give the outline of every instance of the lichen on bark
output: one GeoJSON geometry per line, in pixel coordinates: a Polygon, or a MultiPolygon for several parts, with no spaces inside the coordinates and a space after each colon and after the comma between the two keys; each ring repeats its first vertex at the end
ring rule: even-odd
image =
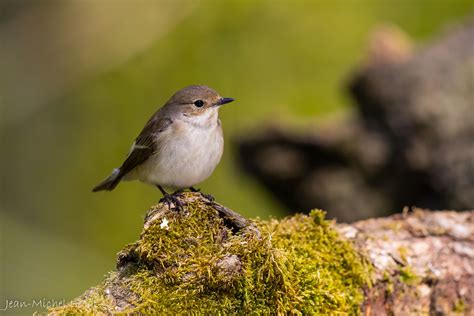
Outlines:
{"type": "Polygon", "coordinates": [[[369,286],[371,278],[371,265],[355,248],[334,229],[332,222],[325,220],[323,211],[312,211],[310,215],[297,215],[279,220],[251,220],[246,228],[238,229],[227,224],[216,206],[198,193],[184,193],[180,198],[185,208],[179,211],[162,202],[151,209],[147,214],[143,231],[138,241],[125,247],[118,255],[117,270],[110,273],[100,285],[90,289],[66,306],[50,310],[51,314],[76,313],[132,313],[147,314],[168,313],[177,314],[192,311],[198,314],[213,313],[247,313],[256,314],[281,313],[300,314],[315,313],[324,314],[337,312],[357,314],[364,299],[363,288],[369,286]]]}

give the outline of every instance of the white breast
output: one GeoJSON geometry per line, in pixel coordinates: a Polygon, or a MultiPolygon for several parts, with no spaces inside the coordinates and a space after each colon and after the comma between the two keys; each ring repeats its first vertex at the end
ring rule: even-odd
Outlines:
{"type": "Polygon", "coordinates": [[[159,149],[157,153],[137,168],[136,173],[138,179],[144,182],[156,185],[175,188],[187,188],[195,185],[205,180],[211,175],[221,158],[224,146],[222,129],[216,117],[213,124],[191,124],[183,120],[177,120],[165,131],[159,135],[157,141],[159,145],[159,149]]]}

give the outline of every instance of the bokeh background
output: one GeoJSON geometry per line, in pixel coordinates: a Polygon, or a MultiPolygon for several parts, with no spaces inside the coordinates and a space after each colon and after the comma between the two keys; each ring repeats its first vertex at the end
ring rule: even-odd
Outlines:
{"type": "MultiPolygon", "coordinates": [[[[240,171],[235,164],[235,150],[229,140],[260,128],[269,122],[305,127],[316,122],[324,123],[351,112],[351,101],[341,87],[348,75],[363,58],[369,33],[380,23],[394,23],[420,43],[427,41],[446,26],[460,20],[472,11],[472,0],[379,1],[354,0],[338,1],[215,1],[115,0],[26,1],[2,0],[0,6],[0,135],[2,139],[0,209],[0,309],[5,299],[25,301],[44,298],[69,300],[100,281],[106,272],[113,269],[117,251],[139,236],[145,211],[161,197],[157,190],[135,182],[121,184],[111,193],[91,194],[91,188],[121,162],[148,117],[178,89],[189,84],[205,84],[213,87],[223,95],[236,98],[236,102],[222,109],[221,114],[228,146],[221,163],[212,177],[201,185],[202,190],[215,196],[218,201],[247,216],[257,217],[282,216],[286,210],[255,182],[240,171]]],[[[25,308],[8,312],[25,313],[25,308]]]]}

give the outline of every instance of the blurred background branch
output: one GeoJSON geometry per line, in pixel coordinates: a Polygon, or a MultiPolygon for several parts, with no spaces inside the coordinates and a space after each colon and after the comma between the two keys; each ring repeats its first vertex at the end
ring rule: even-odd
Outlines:
{"type": "Polygon", "coordinates": [[[352,118],[333,122],[331,126],[320,128],[313,126],[304,134],[292,132],[290,127],[277,128],[271,127],[261,135],[239,140],[241,166],[264,185],[291,210],[308,211],[316,205],[328,211],[330,216],[346,222],[369,217],[387,215],[409,205],[438,209],[470,209],[474,204],[474,46],[474,20],[470,18],[466,23],[451,30],[440,39],[415,53],[411,52],[409,41],[402,31],[392,26],[379,28],[372,37],[365,63],[353,75],[349,87],[352,96],[357,101],[356,112],[352,118]]]}

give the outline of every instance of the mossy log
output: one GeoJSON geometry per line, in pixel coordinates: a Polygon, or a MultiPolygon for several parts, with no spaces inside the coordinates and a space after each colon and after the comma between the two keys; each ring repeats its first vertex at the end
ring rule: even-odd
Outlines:
{"type": "Polygon", "coordinates": [[[116,313],[165,314],[337,314],[394,315],[421,314],[472,314],[474,310],[474,212],[432,212],[418,209],[406,210],[400,215],[357,222],[351,225],[324,220],[324,212],[315,210],[308,215],[299,214],[279,220],[248,220],[197,193],[182,193],[179,198],[184,206],[180,211],[172,204],[160,203],[148,211],[140,240],[128,245],[118,254],[117,269],[109,273],[105,280],[65,306],[49,310],[51,314],[112,314],[116,313]]]}

